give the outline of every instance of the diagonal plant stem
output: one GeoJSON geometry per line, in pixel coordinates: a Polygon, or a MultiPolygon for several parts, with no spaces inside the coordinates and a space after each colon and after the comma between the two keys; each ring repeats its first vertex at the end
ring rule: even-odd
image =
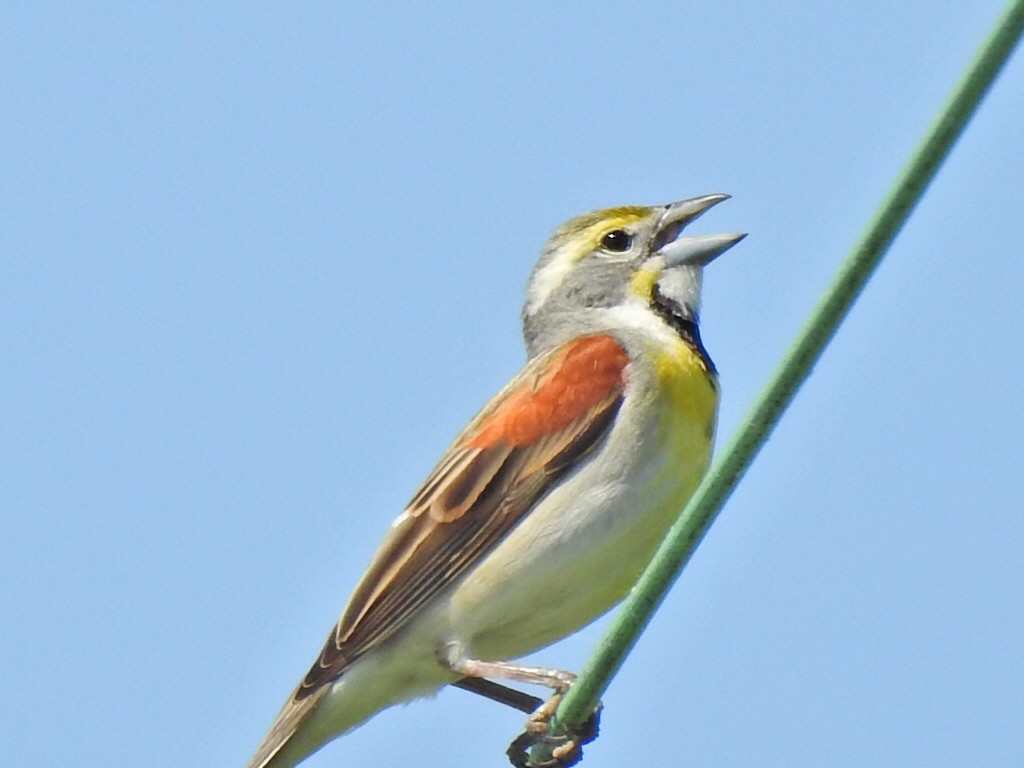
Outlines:
{"type": "MultiPolygon", "coordinates": [[[[578,726],[587,719],[720,510],[813,367],[920,198],[1015,47],[1024,31],[1024,0],[1011,0],[943,107],[843,263],[832,282],[728,444],[710,470],[672,528],[558,708],[551,724],[553,734],[578,726]]],[[[550,747],[540,743],[532,748],[530,756],[534,764],[551,758],[550,747]]]]}

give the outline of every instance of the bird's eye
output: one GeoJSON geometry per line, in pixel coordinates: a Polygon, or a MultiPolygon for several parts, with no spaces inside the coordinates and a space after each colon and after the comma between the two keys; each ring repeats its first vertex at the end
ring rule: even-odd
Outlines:
{"type": "Polygon", "coordinates": [[[633,235],[627,231],[622,229],[617,229],[607,233],[602,237],[601,246],[607,251],[619,253],[628,251],[633,242],[633,235]]]}

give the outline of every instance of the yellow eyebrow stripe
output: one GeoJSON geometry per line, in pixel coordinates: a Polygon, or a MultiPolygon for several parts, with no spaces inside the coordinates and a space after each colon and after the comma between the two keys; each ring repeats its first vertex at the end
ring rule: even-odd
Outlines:
{"type": "Polygon", "coordinates": [[[614,229],[624,228],[644,220],[650,215],[651,209],[638,206],[630,206],[600,210],[582,215],[568,222],[556,232],[555,238],[573,246],[566,256],[569,262],[574,264],[598,247],[600,239],[605,233],[614,229]]]}

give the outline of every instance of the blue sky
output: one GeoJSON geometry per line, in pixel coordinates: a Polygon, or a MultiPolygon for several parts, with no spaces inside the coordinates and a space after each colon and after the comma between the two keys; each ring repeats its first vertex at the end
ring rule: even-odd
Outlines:
{"type": "MultiPolygon", "coordinates": [[[[563,219],[597,206],[663,202],[721,190],[735,197],[702,220],[703,231],[750,231],[750,238],[707,271],[703,331],[724,383],[720,436],[730,434],[1001,8],[1000,2],[823,3],[457,4],[434,8],[397,4],[13,4],[0,24],[0,191],[0,346],[2,678],[0,737],[8,765],[241,766],[309,663],[386,527],[458,429],[522,364],[518,314],[524,281],[542,242],[563,219]]],[[[1024,750],[1024,522],[1022,492],[1024,353],[1021,336],[1024,58],[1012,61],[822,362],[732,499],[605,699],[603,735],[587,752],[587,768],[632,764],[716,766],[1011,765],[1024,750]]],[[[342,765],[499,766],[522,717],[457,690],[385,713],[306,763],[311,768],[342,765]]],[[[543,664],[577,669],[600,635],[601,623],[535,656],[543,664]]]]}

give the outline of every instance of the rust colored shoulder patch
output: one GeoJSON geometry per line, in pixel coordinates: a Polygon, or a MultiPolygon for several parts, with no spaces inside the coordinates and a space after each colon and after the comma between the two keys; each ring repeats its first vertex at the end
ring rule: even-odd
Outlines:
{"type": "Polygon", "coordinates": [[[618,341],[608,335],[593,335],[569,342],[548,361],[546,368],[508,394],[503,402],[481,422],[476,432],[468,438],[468,445],[483,448],[501,442],[514,446],[528,445],[547,434],[558,432],[576,420],[585,416],[590,409],[621,391],[624,385],[624,370],[628,362],[627,354],[618,341]]]}

